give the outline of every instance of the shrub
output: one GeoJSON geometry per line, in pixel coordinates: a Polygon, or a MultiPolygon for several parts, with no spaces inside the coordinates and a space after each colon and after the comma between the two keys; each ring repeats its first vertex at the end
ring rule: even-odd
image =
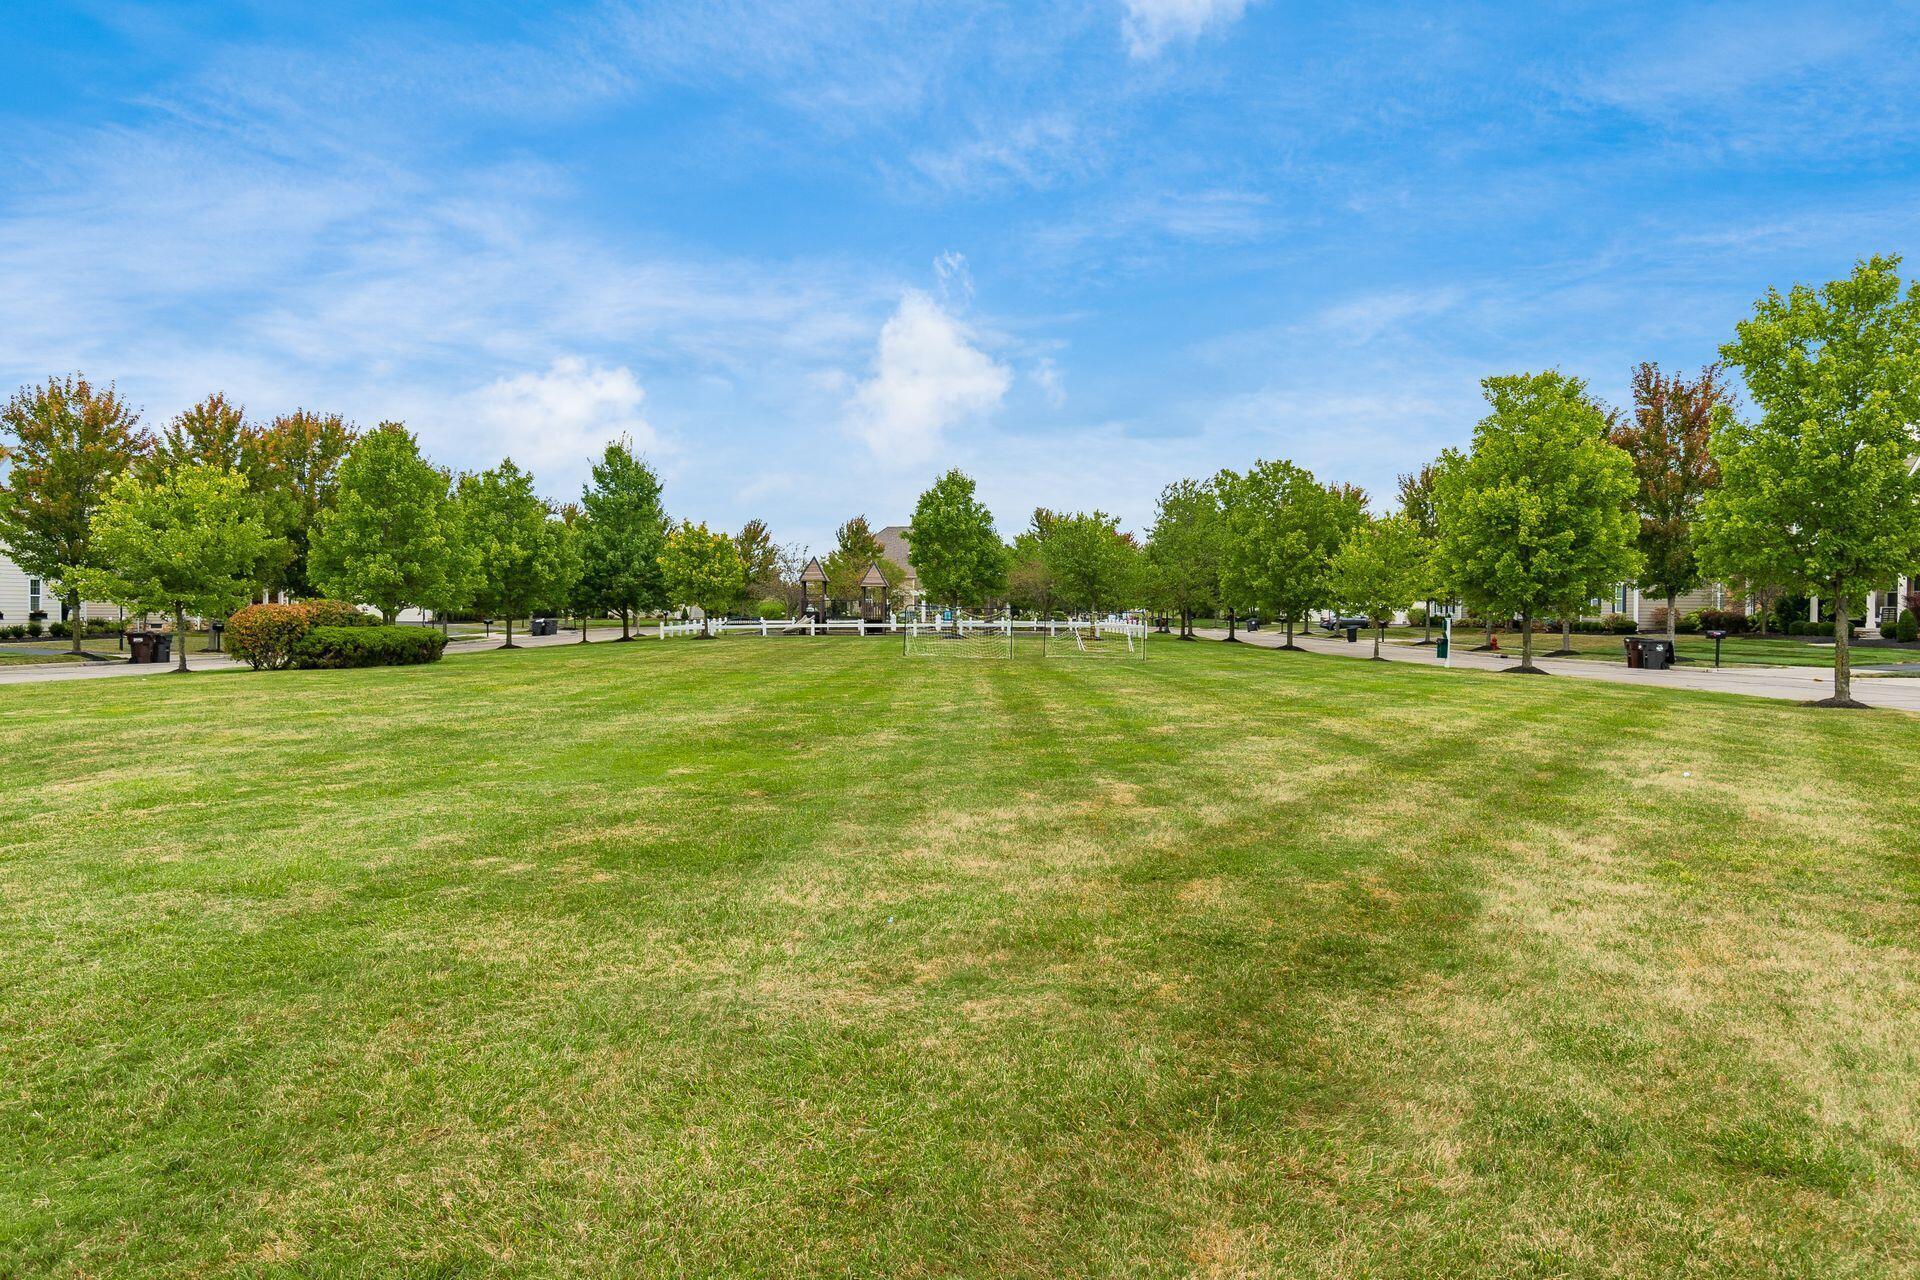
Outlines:
{"type": "Polygon", "coordinates": [[[755,611],[759,618],[769,620],[784,619],[787,615],[785,603],[780,600],[770,598],[759,601],[755,611]]]}
{"type": "Polygon", "coordinates": [[[1428,611],[1424,606],[1416,605],[1406,609],[1407,623],[1411,627],[1426,627],[1428,619],[1428,611]]]}
{"type": "Polygon", "coordinates": [[[1731,634],[1741,634],[1751,629],[1753,620],[1741,611],[1733,609],[1710,609],[1700,611],[1698,617],[1702,630],[1723,630],[1731,634]]]}
{"type": "Polygon", "coordinates": [[[437,629],[382,625],[314,626],[296,643],[294,661],[296,667],[329,669],[421,664],[437,661],[442,655],[445,639],[437,629]]]}
{"type": "Polygon", "coordinates": [[[1897,640],[1906,643],[1911,643],[1920,640],[1920,621],[1911,608],[1900,610],[1896,626],[1897,640]]]}
{"type": "Polygon", "coordinates": [[[30,620],[25,627],[25,633],[28,638],[38,638],[44,633],[44,626],[39,620],[30,620]]]}
{"type": "Polygon", "coordinates": [[[309,610],[313,627],[336,627],[381,625],[378,616],[368,614],[353,604],[342,601],[321,599],[304,602],[303,607],[309,610]]]}
{"type": "Polygon", "coordinates": [[[54,638],[63,639],[70,638],[70,627],[65,621],[56,621],[49,626],[49,635],[54,638]]]}
{"type": "Polygon", "coordinates": [[[228,619],[224,642],[230,654],[247,662],[255,670],[280,670],[291,664],[297,644],[313,627],[311,606],[302,604],[257,604],[242,608],[228,619]]]}

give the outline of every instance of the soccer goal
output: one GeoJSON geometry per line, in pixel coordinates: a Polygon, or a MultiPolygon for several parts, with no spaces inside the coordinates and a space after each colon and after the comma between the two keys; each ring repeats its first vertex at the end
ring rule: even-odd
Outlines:
{"type": "Polygon", "coordinates": [[[903,635],[903,653],[910,657],[1005,659],[1015,656],[1016,626],[1007,620],[975,619],[961,618],[943,621],[906,623],[903,635]]]}
{"type": "Polygon", "coordinates": [[[1042,653],[1049,658],[1079,658],[1136,661],[1146,661],[1147,623],[1124,620],[1054,622],[1044,623],[1042,653]]]}

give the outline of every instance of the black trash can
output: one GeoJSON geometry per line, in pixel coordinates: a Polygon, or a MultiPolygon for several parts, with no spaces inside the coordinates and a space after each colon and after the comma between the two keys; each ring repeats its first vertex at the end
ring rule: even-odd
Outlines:
{"type": "Polygon", "coordinates": [[[1674,659],[1674,648],[1673,643],[1662,638],[1642,641],[1643,665],[1646,669],[1661,670],[1670,668],[1674,659]]]}
{"type": "Polygon", "coordinates": [[[171,662],[171,652],[174,636],[170,633],[158,633],[153,636],[154,650],[150,661],[160,664],[165,664],[171,662]]]}
{"type": "Polygon", "coordinates": [[[1357,625],[1348,624],[1345,627],[1347,642],[1351,644],[1357,643],[1360,629],[1357,625]]]}

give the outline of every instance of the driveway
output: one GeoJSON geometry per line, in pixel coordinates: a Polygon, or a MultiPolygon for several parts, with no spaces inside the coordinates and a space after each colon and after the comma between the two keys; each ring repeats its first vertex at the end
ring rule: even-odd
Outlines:
{"type": "MultiPolygon", "coordinates": [[[[1816,701],[1833,695],[1833,678],[1830,668],[1725,666],[1719,669],[1689,664],[1658,671],[1628,668],[1624,664],[1592,659],[1536,659],[1536,665],[1553,675],[1613,683],[1731,693],[1798,702],[1816,701]]],[[[1920,712],[1920,679],[1871,675],[1855,670],[1852,685],[1853,697],[1874,706],[1920,712]]],[[[1363,659],[1371,656],[1371,641],[1365,637],[1351,645],[1344,640],[1302,635],[1295,642],[1315,653],[1363,659]]],[[[1513,668],[1518,659],[1486,653],[1465,652],[1456,646],[1451,666],[1458,669],[1499,671],[1513,668]]],[[[1441,666],[1430,647],[1388,642],[1382,645],[1381,655],[1389,661],[1441,666]]],[[[1285,643],[1284,633],[1264,630],[1254,633],[1240,632],[1239,640],[1260,647],[1277,648],[1285,643]]],[[[1197,631],[1202,638],[1225,641],[1225,631],[1197,631]]],[[[1557,643],[1557,637],[1546,636],[1548,643],[1557,643]]]]}

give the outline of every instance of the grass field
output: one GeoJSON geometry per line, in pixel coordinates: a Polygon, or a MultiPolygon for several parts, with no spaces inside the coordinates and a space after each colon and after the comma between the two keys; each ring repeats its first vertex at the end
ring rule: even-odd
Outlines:
{"type": "Polygon", "coordinates": [[[1920,879],[1917,721],[1676,692],[1369,664],[1219,645],[1158,645],[1150,663],[910,661],[884,640],[605,644],[454,657],[427,669],[111,679],[0,691],[10,737],[58,747],[7,760],[0,823],[0,1276],[410,1275],[1901,1276],[1920,1270],[1920,879]]]}

